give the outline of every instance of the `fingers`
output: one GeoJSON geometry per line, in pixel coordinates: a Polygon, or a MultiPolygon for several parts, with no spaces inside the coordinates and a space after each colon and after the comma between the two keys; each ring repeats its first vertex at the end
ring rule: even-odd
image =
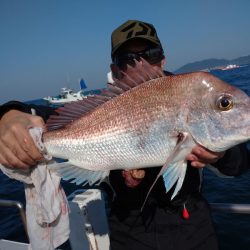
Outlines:
{"type": "Polygon", "coordinates": [[[37,148],[34,143],[28,131],[19,125],[16,126],[10,127],[8,132],[1,138],[4,146],[9,149],[8,153],[5,154],[11,157],[11,155],[15,155],[19,160],[26,164],[32,165],[36,164],[36,162],[40,160],[42,156],[37,148]]]}
{"type": "Polygon", "coordinates": [[[206,166],[207,164],[204,163],[200,161],[191,161],[191,166],[198,168],[202,168],[206,166]]]}
{"type": "Polygon", "coordinates": [[[139,169],[140,170],[137,169],[133,169],[135,170],[131,170],[131,176],[136,179],[143,179],[145,176],[145,170],[139,169]]]}
{"type": "MultiPolygon", "coordinates": [[[[30,165],[22,161],[16,156],[15,152],[12,152],[9,148],[5,148],[5,150],[0,152],[0,164],[2,164],[4,166],[11,168],[20,168],[25,169],[29,167],[30,165]]],[[[0,146],[1,148],[1,144],[0,146]]]]}
{"type": "Polygon", "coordinates": [[[191,154],[188,155],[186,159],[190,161],[192,166],[195,167],[201,168],[209,164],[215,163],[216,162],[221,158],[222,158],[225,153],[226,152],[213,152],[206,149],[200,146],[195,146],[197,147],[194,147],[191,153],[191,154]]]}
{"type": "Polygon", "coordinates": [[[0,163],[8,167],[19,168],[26,168],[35,165],[42,157],[34,142],[29,133],[29,128],[37,126],[42,127],[44,126],[44,122],[40,117],[27,114],[23,113],[19,111],[14,110],[8,112],[4,115],[0,121],[0,163]]]}
{"type": "Polygon", "coordinates": [[[126,186],[131,187],[129,188],[134,188],[138,186],[141,182],[143,179],[145,175],[145,171],[143,170],[129,170],[125,171],[126,170],[122,171],[122,175],[124,178],[124,179],[126,186]]]}
{"type": "Polygon", "coordinates": [[[45,128],[45,123],[43,119],[41,117],[37,116],[30,116],[30,120],[29,124],[30,123],[28,127],[26,128],[37,127],[45,128]]]}
{"type": "Polygon", "coordinates": [[[34,127],[40,127],[45,128],[45,124],[42,118],[38,116],[30,116],[29,114],[29,124],[27,125],[27,129],[23,129],[21,128],[19,129],[20,133],[15,133],[16,139],[20,146],[20,160],[24,161],[24,162],[28,161],[28,164],[34,164],[42,159],[42,155],[36,146],[33,140],[28,131],[29,128],[34,127]]]}
{"type": "Polygon", "coordinates": [[[213,163],[217,161],[224,156],[225,152],[213,152],[200,146],[196,147],[195,147],[192,152],[197,156],[199,160],[209,163],[213,163]]]}
{"type": "Polygon", "coordinates": [[[16,138],[16,142],[18,145],[18,158],[22,161],[26,162],[28,164],[34,165],[36,162],[42,159],[42,155],[36,146],[32,138],[27,130],[22,130],[19,134],[19,135],[14,138],[16,138]]]}
{"type": "Polygon", "coordinates": [[[1,160],[0,163],[8,167],[15,167],[26,168],[29,166],[33,166],[37,162],[31,158],[22,148],[24,143],[21,144],[17,141],[13,140],[13,138],[15,139],[13,136],[8,134],[6,137],[2,137],[0,141],[1,156],[1,160]]]}

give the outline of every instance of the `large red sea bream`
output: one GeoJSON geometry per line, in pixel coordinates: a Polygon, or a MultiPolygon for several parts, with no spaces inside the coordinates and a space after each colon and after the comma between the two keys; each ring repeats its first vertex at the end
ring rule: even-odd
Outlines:
{"type": "Polygon", "coordinates": [[[108,175],[110,170],[117,169],[130,169],[163,166],[160,174],[164,179],[167,191],[177,182],[172,198],[176,195],[182,185],[186,170],[186,157],[195,145],[200,145],[212,151],[223,151],[250,139],[250,97],[242,91],[228,84],[208,73],[200,72],[168,76],[164,76],[161,71],[153,69],[145,60],[136,63],[136,67],[128,67],[128,74],[124,74],[124,78],[109,86],[109,90],[98,96],[89,97],[85,100],[69,104],[58,110],[60,116],[52,116],[48,122],[49,131],[43,134],[43,140],[47,151],[50,155],[68,160],[68,162],[50,166],[59,172],[65,180],[73,179],[77,184],[84,183],[93,183],[101,181],[108,175]]]}

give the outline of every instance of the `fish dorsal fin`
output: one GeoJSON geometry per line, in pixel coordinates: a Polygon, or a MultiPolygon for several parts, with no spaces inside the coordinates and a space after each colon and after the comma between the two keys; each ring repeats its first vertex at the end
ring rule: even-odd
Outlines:
{"type": "Polygon", "coordinates": [[[88,96],[82,100],[71,102],[66,104],[62,107],[61,107],[55,110],[59,114],[57,115],[51,115],[48,120],[46,124],[46,126],[49,131],[57,129],[64,127],[69,124],[78,119],[87,113],[88,113],[93,110],[100,105],[106,102],[112,98],[111,95],[112,92],[105,90],[103,94],[98,95],[88,96]]]}
{"type": "Polygon", "coordinates": [[[126,72],[120,71],[123,76],[121,80],[115,79],[114,83],[112,85],[120,88],[125,91],[126,91],[139,85],[150,80],[165,76],[164,72],[163,71],[160,67],[154,67],[150,64],[144,59],[140,57],[140,61],[134,60],[135,62],[135,67],[128,65],[127,64],[127,68],[126,72]]]}
{"type": "Polygon", "coordinates": [[[123,76],[121,79],[114,79],[114,83],[110,84],[110,83],[107,84],[107,88],[102,90],[100,94],[97,95],[87,96],[82,100],[77,101],[68,103],[61,107],[55,111],[59,114],[50,116],[46,124],[47,128],[49,131],[57,129],[64,127],[69,124],[95,109],[99,106],[113,98],[118,96],[127,91],[141,84],[150,80],[165,76],[163,71],[158,67],[154,67],[148,63],[145,59],[141,58],[140,61],[135,60],[135,67],[128,65],[126,72],[120,71],[123,76]]]}

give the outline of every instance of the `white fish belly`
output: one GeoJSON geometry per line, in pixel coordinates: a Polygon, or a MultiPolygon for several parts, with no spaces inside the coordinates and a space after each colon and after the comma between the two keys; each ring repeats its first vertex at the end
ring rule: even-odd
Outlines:
{"type": "Polygon", "coordinates": [[[117,136],[118,135],[103,135],[100,141],[99,137],[84,140],[78,139],[69,139],[55,140],[45,143],[48,153],[55,157],[66,159],[73,162],[80,167],[91,170],[101,170],[124,169],[142,168],[156,166],[160,166],[164,164],[169,154],[174,147],[175,142],[166,137],[166,135],[157,136],[148,134],[147,138],[143,137],[144,138],[139,137],[134,133],[128,133],[117,136]]]}

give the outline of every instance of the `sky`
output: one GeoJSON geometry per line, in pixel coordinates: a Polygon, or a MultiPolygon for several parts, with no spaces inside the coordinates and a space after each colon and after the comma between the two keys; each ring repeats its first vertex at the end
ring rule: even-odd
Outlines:
{"type": "Polygon", "coordinates": [[[210,58],[227,59],[232,59],[242,56],[250,55],[250,1],[246,0],[143,0],[139,1],[133,0],[120,1],[108,0],[36,0],[0,0],[0,104],[10,100],[28,101],[41,98],[50,95],[59,95],[61,87],[68,87],[78,90],[80,77],[84,79],[89,89],[103,88],[107,81],[106,75],[109,70],[111,45],[110,38],[112,31],[124,22],[130,19],[135,19],[154,24],[162,43],[167,59],[166,69],[172,71],[176,70],[185,64],[210,58]]]}

